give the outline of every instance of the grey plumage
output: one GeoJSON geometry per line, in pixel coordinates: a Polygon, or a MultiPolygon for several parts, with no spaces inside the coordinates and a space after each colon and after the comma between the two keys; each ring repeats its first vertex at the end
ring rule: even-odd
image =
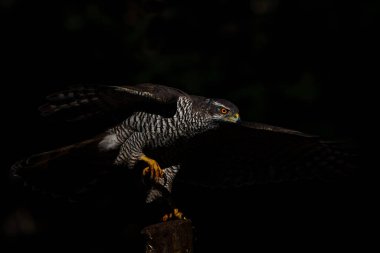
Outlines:
{"type": "Polygon", "coordinates": [[[90,167],[89,174],[94,166],[125,167],[132,169],[140,162],[148,163],[150,171],[154,177],[153,183],[147,193],[146,201],[150,202],[163,195],[162,188],[171,193],[173,183],[178,175],[182,172],[182,179],[214,186],[243,185],[274,180],[278,180],[279,176],[289,180],[305,175],[309,176],[324,174],[333,174],[351,167],[346,154],[323,142],[317,137],[304,134],[296,131],[255,123],[234,124],[240,121],[238,108],[229,101],[190,95],[177,89],[153,84],[142,84],[135,86],[106,86],[77,88],[48,96],[48,103],[40,107],[42,115],[70,121],[87,120],[91,122],[110,122],[107,130],[93,139],[75,145],[36,155],[13,166],[13,174],[19,175],[28,180],[30,173],[41,167],[53,172],[53,167],[64,167],[71,163],[80,164],[81,168],[90,167]],[[319,158],[321,154],[329,158],[321,163],[319,158]],[[156,167],[161,164],[162,171],[156,167]]]}
{"type": "MultiPolygon", "coordinates": [[[[194,101],[189,96],[184,96],[178,98],[177,106],[177,110],[173,117],[167,118],[162,116],[144,112],[138,112],[133,114],[119,125],[109,130],[105,140],[110,138],[115,140],[114,146],[120,147],[120,152],[115,161],[117,165],[127,164],[129,168],[133,168],[138,159],[142,154],[142,148],[151,148],[151,149],[173,145],[177,140],[189,138],[195,135],[215,127],[216,126],[206,114],[195,110],[193,106],[194,101]]],[[[100,148],[105,149],[104,141],[99,143],[100,148]]]]}

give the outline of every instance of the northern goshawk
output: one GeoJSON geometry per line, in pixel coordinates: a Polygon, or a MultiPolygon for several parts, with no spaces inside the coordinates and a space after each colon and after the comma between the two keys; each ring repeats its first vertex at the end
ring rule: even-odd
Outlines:
{"type": "Polygon", "coordinates": [[[344,171],[349,167],[346,154],[332,143],[324,142],[317,137],[304,134],[300,132],[258,123],[241,122],[237,106],[223,99],[214,99],[191,95],[174,88],[152,84],[141,84],[136,86],[102,86],[78,88],[56,93],[47,97],[48,103],[40,107],[41,115],[59,117],[69,121],[90,120],[113,120],[113,125],[95,138],[55,150],[35,155],[16,163],[12,169],[13,174],[29,180],[29,176],[36,169],[43,169],[41,173],[47,172],[55,166],[67,166],[80,160],[89,167],[95,165],[121,166],[131,169],[135,168],[137,163],[146,163],[147,167],[141,173],[150,177],[152,183],[146,197],[146,202],[151,202],[163,195],[163,190],[171,192],[173,181],[181,169],[182,180],[215,187],[223,187],[244,185],[271,180],[284,180],[318,175],[327,176],[344,171]]]}

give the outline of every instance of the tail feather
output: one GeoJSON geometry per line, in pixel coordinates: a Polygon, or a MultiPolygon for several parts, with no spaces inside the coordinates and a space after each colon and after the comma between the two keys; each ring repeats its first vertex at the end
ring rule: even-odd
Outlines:
{"type": "Polygon", "coordinates": [[[84,189],[89,187],[100,176],[109,171],[113,164],[113,160],[116,154],[112,151],[108,152],[101,151],[98,147],[99,142],[103,136],[100,136],[93,139],[47,152],[33,155],[25,159],[19,161],[14,164],[11,169],[11,176],[20,179],[26,184],[42,192],[47,192],[51,195],[64,196],[68,196],[83,192],[84,189]]]}

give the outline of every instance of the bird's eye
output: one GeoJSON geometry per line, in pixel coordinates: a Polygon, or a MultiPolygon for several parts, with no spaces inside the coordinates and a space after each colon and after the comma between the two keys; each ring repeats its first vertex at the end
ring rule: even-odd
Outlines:
{"type": "Polygon", "coordinates": [[[222,114],[226,114],[230,111],[227,109],[222,107],[221,109],[220,107],[220,111],[222,114]]]}

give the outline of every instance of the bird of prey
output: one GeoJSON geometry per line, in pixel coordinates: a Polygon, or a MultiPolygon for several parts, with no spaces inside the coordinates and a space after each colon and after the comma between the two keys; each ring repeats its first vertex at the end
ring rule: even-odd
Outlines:
{"type": "MultiPolygon", "coordinates": [[[[106,130],[93,138],[76,144],[32,156],[16,163],[12,168],[12,173],[33,183],[37,170],[40,178],[59,167],[63,170],[76,164],[76,170],[86,170],[90,173],[96,167],[118,167],[136,169],[138,164],[143,165],[141,173],[144,177],[148,177],[151,183],[146,195],[146,202],[151,202],[164,195],[164,191],[171,192],[173,183],[177,175],[184,181],[214,187],[225,187],[245,185],[268,181],[287,180],[298,178],[320,176],[327,177],[346,170],[350,165],[347,154],[333,143],[323,142],[320,138],[295,131],[258,123],[242,122],[236,105],[226,100],[190,95],[178,89],[154,84],[142,84],[134,86],[100,86],[75,88],[47,96],[48,103],[40,107],[41,115],[62,118],[68,121],[89,121],[95,124],[107,121],[112,123],[106,130]]],[[[180,218],[182,214],[176,210],[173,215],[180,218]]],[[[76,178],[77,173],[70,175],[71,180],[76,178]]]]}

